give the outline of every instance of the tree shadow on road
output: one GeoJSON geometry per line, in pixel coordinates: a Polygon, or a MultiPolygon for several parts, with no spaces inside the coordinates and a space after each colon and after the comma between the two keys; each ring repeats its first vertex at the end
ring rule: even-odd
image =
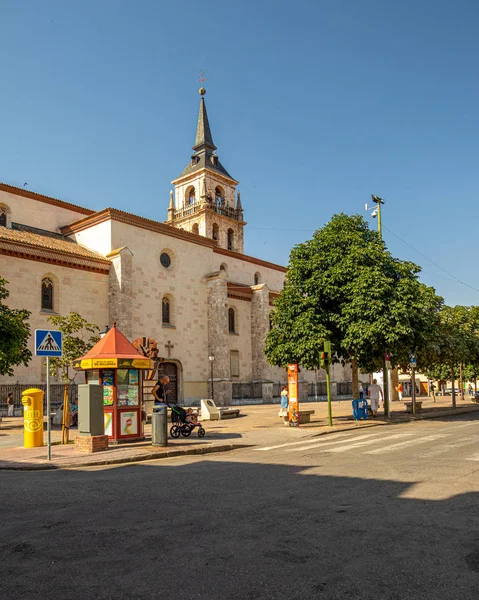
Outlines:
{"type": "Polygon", "coordinates": [[[2,528],[0,574],[3,595],[10,600],[53,598],[115,600],[174,599],[178,600],[349,599],[476,599],[479,580],[479,532],[478,493],[469,493],[438,501],[408,497],[415,482],[321,475],[321,465],[307,466],[247,463],[238,453],[235,460],[178,460],[81,471],[1,473],[2,528]]]}

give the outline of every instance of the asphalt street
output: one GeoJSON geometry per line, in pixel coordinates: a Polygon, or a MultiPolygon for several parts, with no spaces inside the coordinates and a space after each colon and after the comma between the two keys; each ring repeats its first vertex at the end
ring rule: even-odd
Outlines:
{"type": "Polygon", "coordinates": [[[124,600],[169,599],[253,600],[272,599],[476,599],[479,594],[479,417],[474,413],[460,417],[348,431],[320,437],[278,429],[257,446],[207,457],[188,457],[122,466],[69,471],[0,472],[1,530],[0,588],[2,597],[10,600],[41,599],[124,600]]]}

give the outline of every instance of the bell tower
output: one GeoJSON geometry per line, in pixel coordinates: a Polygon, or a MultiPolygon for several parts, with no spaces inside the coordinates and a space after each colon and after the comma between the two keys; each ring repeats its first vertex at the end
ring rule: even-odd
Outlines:
{"type": "Polygon", "coordinates": [[[244,253],[243,229],[245,225],[239,190],[236,192],[237,181],[228,173],[219,160],[212,137],[204,97],[206,91],[204,87],[198,91],[201,95],[195,143],[190,161],[179,177],[172,181],[175,191],[170,193],[170,201],[168,211],[168,224],[216,240],[219,247],[239,253],[244,253]]]}

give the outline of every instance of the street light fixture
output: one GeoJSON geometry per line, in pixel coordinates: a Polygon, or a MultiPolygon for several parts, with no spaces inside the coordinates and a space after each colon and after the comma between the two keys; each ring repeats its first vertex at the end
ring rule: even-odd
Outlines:
{"type": "Polygon", "coordinates": [[[365,211],[372,211],[371,216],[373,218],[378,218],[378,231],[382,237],[381,207],[381,205],[385,203],[383,199],[373,194],[371,194],[372,201],[376,204],[373,206],[369,206],[366,202],[365,207],[365,211]]]}
{"type": "Polygon", "coordinates": [[[210,374],[211,394],[211,398],[214,402],[214,393],[213,374],[213,363],[215,359],[215,356],[213,355],[209,355],[210,367],[210,374]]]}
{"type": "Polygon", "coordinates": [[[106,325],[104,330],[99,332],[100,338],[103,338],[108,332],[110,328],[109,325],[106,325]]]}

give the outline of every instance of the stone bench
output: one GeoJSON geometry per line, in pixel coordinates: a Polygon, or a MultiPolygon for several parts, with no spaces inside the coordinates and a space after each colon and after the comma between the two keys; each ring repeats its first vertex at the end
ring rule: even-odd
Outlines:
{"type": "Polygon", "coordinates": [[[241,408],[218,407],[212,399],[202,399],[201,402],[200,420],[221,420],[226,418],[239,417],[241,408]]]}
{"type": "MultiPolygon", "coordinates": [[[[302,424],[311,422],[311,415],[315,413],[315,411],[313,410],[300,410],[299,413],[299,421],[300,425],[302,424]]],[[[289,425],[288,418],[288,416],[284,416],[284,421],[285,425],[289,425]]]]}
{"type": "MultiPolygon", "coordinates": [[[[410,402],[404,402],[404,404],[406,408],[407,413],[412,413],[412,401],[410,402]]],[[[416,412],[421,412],[422,410],[422,401],[416,401],[415,404],[416,408],[416,412]]]]}

